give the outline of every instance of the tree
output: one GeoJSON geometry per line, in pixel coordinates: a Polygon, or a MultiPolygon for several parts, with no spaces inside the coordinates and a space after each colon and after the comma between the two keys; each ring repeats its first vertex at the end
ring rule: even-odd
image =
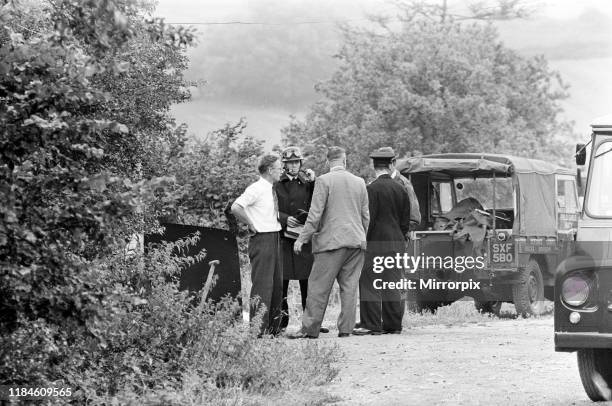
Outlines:
{"type": "MultiPolygon", "coordinates": [[[[104,338],[108,321],[128,303],[139,303],[142,285],[125,276],[137,274],[138,268],[122,268],[120,272],[108,264],[124,246],[126,237],[147,227],[143,213],[143,206],[154,202],[159,209],[170,201],[167,185],[173,183],[171,178],[159,177],[159,159],[170,158],[181,145],[184,132],[176,128],[167,113],[170,104],[186,99],[181,73],[185,66],[184,49],[194,38],[189,31],[164,26],[159,20],[146,20],[141,3],[118,0],[59,0],[46,3],[3,2],[0,12],[0,213],[0,376],[2,383],[51,382],[57,379],[74,382],[80,371],[108,345],[104,338]]],[[[149,218],[158,214],[152,209],[149,218]]]]}
{"type": "Polygon", "coordinates": [[[258,176],[256,168],[259,157],[263,154],[263,141],[241,136],[247,122],[243,119],[234,124],[228,124],[223,128],[211,133],[203,140],[191,140],[180,160],[174,161],[167,169],[167,174],[176,176],[176,183],[180,188],[180,197],[176,202],[177,211],[173,214],[178,222],[211,227],[229,228],[224,211],[232,201],[239,196],[249,184],[256,180],[258,176]]]}
{"type": "Polygon", "coordinates": [[[148,247],[148,254],[126,252],[125,239],[135,232],[151,231],[157,216],[174,213],[177,202],[199,221],[218,225],[223,201],[235,195],[249,181],[247,173],[261,149],[261,142],[239,138],[244,122],[216,132],[206,143],[189,146],[185,126],[177,127],[168,114],[168,107],[187,98],[182,73],[186,65],[184,50],[193,38],[189,31],[167,27],[158,20],[146,19],[147,2],[127,0],[54,0],[47,3],[2,2],[0,8],[0,264],[0,385],[71,387],[72,395],[61,400],[76,404],[209,404],[226,395],[235,400],[236,388],[267,393],[327,381],[335,376],[333,351],[311,347],[299,353],[275,340],[257,340],[258,327],[249,330],[235,314],[241,310],[238,301],[228,298],[217,304],[201,301],[196,305],[187,292],[179,291],[178,274],[183,266],[205,258],[206,252],[185,259],[175,254],[196,241],[196,235],[181,241],[148,247]],[[216,194],[222,186],[227,194],[216,194]]]}
{"type": "Polygon", "coordinates": [[[450,16],[435,18],[430,14],[423,16],[423,9],[409,8],[399,30],[386,27],[383,19],[378,30],[343,27],[343,45],[337,56],[341,65],[330,79],[316,87],[323,98],[312,106],[304,121],[294,120],[283,130],[284,142],[304,145],[307,153],[321,157],[325,147],[336,144],[347,148],[349,164],[361,175],[369,174],[368,152],[384,145],[393,146],[400,155],[451,152],[500,152],[532,157],[559,159],[563,150],[556,141],[556,135],[569,131],[569,126],[559,119],[559,101],[566,97],[566,87],[557,73],[550,70],[544,57],[525,58],[504,46],[492,24],[486,21],[467,22],[450,16]]]}

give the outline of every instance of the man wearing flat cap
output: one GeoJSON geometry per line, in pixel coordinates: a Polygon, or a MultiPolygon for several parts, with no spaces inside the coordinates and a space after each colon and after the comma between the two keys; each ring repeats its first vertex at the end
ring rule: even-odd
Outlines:
{"type": "Polygon", "coordinates": [[[402,185],[391,178],[392,162],[396,155],[389,151],[382,151],[378,150],[370,153],[377,179],[367,186],[370,220],[367,235],[367,246],[365,262],[361,273],[359,286],[360,294],[360,325],[352,331],[357,335],[376,335],[385,333],[398,334],[402,329],[402,321],[405,305],[399,290],[386,288],[382,282],[399,282],[403,277],[402,269],[392,268],[387,268],[375,273],[373,265],[375,257],[395,257],[397,253],[404,253],[406,246],[406,236],[410,223],[410,206],[408,193],[402,185]]]}

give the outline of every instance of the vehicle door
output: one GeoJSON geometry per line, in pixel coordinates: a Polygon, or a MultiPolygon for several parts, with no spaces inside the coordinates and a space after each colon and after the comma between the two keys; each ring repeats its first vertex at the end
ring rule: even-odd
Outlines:
{"type": "Polygon", "coordinates": [[[580,208],[575,177],[570,175],[564,175],[558,174],[556,177],[556,209],[557,231],[557,236],[559,247],[559,261],[571,254],[573,243],[577,231],[580,208]]]}
{"type": "MultiPolygon", "coordinates": [[[[447,221],[444,217],[444,214],[450,211],[454,205],[454,194],[452,180],[449,178],[434,177],[429,175],[427,181],[428,184],[426,205],[427,211],[427,216],[424,220],[429,225],[427,229],[416,231],[413,256],[438,257],[454,256],[453,241],[453,231],[445,228],[447,221]]],[[[428,269],[436,269],[439,267],[435,266],[428,269]]]]}

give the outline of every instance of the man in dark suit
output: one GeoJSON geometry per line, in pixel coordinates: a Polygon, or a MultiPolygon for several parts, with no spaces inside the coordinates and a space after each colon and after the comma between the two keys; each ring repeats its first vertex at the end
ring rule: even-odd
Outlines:
{"type": "Polygon", "coordinates": [[[406,237],[410,223],[410,203],[408,193],[402,185],[391,177],[391,162],[394,158],[394,153],[386,151],[376,151],[369,155],[373,160],[377,179],[367,186],[370,217],[370,222],[367,234],[367,248],[366,257],[360,278],[360,326],[352,332],[357,335],[392,333],[400,333],[402,329],[402,321],[405,305],[401,295],[401,290],[384,288],[381,281],[375,282],[379,278],[384,282],[399,282],[403,277],[403,270],[396,268],[385,269],[380,273],[375,273],[373,267],[374,256],[390,256],[395,257],[397,253],[405,253],[406,237]]]}
{"type": "MultiPolygon", "coordinates": [[[[281,238],[281,247],[283,262],[283,296],[281,328],[285,329],[289,322],[287,297],[289,280],[298,280],[300,286],[302,309],[306,307],[308,280],[313,262],[313,257],[310,244],[305,244],[300,254],[294,253],[293,246],[306,220],[311,203],[314,186],[314,172],[310,170],[302,171],[302,165],[303,157],[299,147],[291,146],[284,149],[281,154],[281,158],[284,168],[284,172],[280,179],[275,185],[276,192],[278,197],[279,213],[279,219],[282,227],[281,238]]],[[[329,332],[326,328],[321,332],[329,332]]]]}

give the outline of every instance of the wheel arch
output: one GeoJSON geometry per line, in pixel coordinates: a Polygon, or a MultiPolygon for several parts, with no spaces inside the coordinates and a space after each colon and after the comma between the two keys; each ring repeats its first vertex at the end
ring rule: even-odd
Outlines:
{"type": "Polygon", "coordinates": [[[540,268],[545,286],[554,286],[555,277],[553,271],[552,273],[551,269],[555,270],[553,265],[554,259],[551,255],[539,254],[532,254],[528,259],[534,259],[538,264],[540,268]]]}

